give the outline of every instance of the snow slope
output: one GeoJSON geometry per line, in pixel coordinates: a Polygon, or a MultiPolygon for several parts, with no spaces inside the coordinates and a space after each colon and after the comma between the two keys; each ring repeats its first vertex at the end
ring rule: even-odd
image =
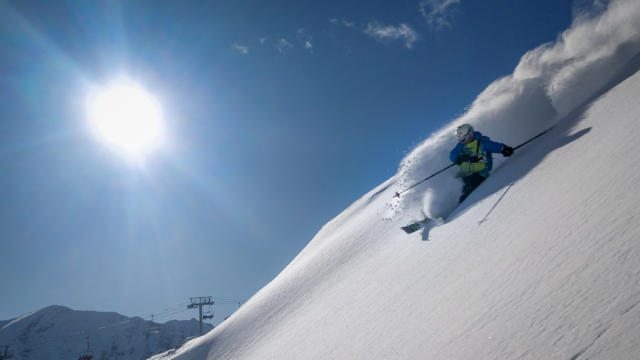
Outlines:
{"type": "MultiPolygon", "coordinates": [[[[139,318],[131,318],[115,313],[84,311],[77,311],[61,306],[50,306],[9,321],[0,321],[0,345],[10,345],[9,351],[13,359],[34,360],[67,359],[77,359],[82,352],[87,350],[87,337],[89,337],[89,345],[95,360],[124,359],[145,359],[154,354],[179,346],[188,338],[199,334],[199,322],[195,320],[187,321],[173,321],[162,324],[153,323],[139,318]]],[[[206,331],[213,327],[207,324],[206,331]]]]}
{"type": "Polygon", "coordinates": [[[580,19],[554,44],[548,44],[524,56],[515,74],[499,80],[482,93],[463,117],[429,138],[405,159],[397,175],[364,196],[323,227],[303,251],[274,279],[230,318],[204,337],[152,359],[204,360],[209,359],[640,359],[640,195],[634,190],[640,179],[640,153],[633,150],[634,141],[640,137],[640,61],[640,3],[636,1],[612,1],[608,11],[597,18],[580,19]],[[493,175],[460,206],[452,209],[460,187],[452,171],[394,201],[393,193],[446,163],[452,128],[461,121],[470,121],[514,145],[550,125],[557,124],[546,136],[523,148],[493,171],[493,175]],[[407,236],[398,227],[418,218],[421,211],[448,214],[446,224],[407,236]],[[590,32],[591,49],[576,41],[590,32]],[[506,114],[524,116],[511,122],[506,114]],[[540,60],[537,67],[532,65],[532,57],[540,60]],[[610,37],[604,42],[599,32],[610,37]]]}

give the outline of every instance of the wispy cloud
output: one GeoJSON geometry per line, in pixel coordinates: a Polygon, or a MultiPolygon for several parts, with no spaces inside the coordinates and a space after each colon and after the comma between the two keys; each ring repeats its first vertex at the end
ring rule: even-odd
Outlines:
{"type": "Polygon", "coordinates": [[[235,42],[232,46],[233,49],[240,53],[244,55],[247,55],[249,52],[249,47],[247,46],[240,45],[236,43],[235,42]]]}
{"type": "Polygon", "coordinates": [[[310,51],[308,52],[313,53],[313,46],[312,41],[313,39],[311,35],[307,34],[303,28],[301,28],[297,30],[296,38],[305,50],[310,51]]]}
{"type": "Polygon", "coordinates": [[[355,28],[356,26],[354,22],[352,21],[347,20],[343,19],[332,18],[328,20],[330,21],[329,22],[333,24],[337,24],[342,25],[348,28],[355,28]]]}
{"type": "Polygon", "coordinates": [[[295,48],[299,48],[307,51],[312,54],[314,50],[313,37],[303,28],[298,28],[295,33],[295,39],[292,39],[292,35],[271,39],[271,36],[265,36],[258,39],[260,46],[268,45],[269,46],[273,46],[280,54],[284,54],[295,48]]]}
{"type": "Polygon", "coordinates": [[[450,15],[454,5],[459,4],[461,0],[421,0],[419,3],[419,11],[433,29],[438,30],[447,27],[451,28],[450,15]]]}
{"type": "Polygon", "coordinates": [[[275,45],[276,49],[282,54],[286,52],[288,50],[294,48],[294,45],[286,39],[281,37],[275,45]]]}
{"type": "Polygon", "coordinates": [[[395,41],[404,41],[404,46],[409,49],[413,48],[413,46],[419,39],[418,33],[409,26],[403,23],[398,25],[399,26],[384,25],[374,21],[369,23],[364,31],[365,34],[382,42],[387,43],[395,41]]]}

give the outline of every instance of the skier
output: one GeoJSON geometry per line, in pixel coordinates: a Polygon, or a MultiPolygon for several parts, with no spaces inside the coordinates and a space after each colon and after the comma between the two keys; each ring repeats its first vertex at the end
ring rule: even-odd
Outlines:
{"type": "Polygon", "coordinates": [[[450,157],[451,161],[460,166],[460,170],[459,175],[464,183],[459,202],[463,202],[472,191],[476,188],[488,177],[493,165],[492,153],[500,153],[507,158],[513,154],[514,149],[502,143],[491,141],[489,138],[474,130],[472,126],[468,124],[462,124],[456,130],[456,136],[459,142],[450,153],[450,157]]]}

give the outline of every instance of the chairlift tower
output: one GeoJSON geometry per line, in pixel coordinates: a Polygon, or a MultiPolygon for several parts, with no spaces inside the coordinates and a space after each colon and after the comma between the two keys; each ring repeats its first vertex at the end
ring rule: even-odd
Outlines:
{"type": "MultiPolygon", "coordinates": [[[[208,306],[214,305],[214,301],[213,301],[211,296],[208,296],[204,297],[198,297],[190,298],[190,303],[187,307],[188,309],[197,308],[199,309],[200,334],[200,337],[203,333],[203,314],[202,307],[206,305],[210,305],[208,306]]],[[[212,316],[210,317],[206,317],[208,318],[212,318],[212,316]]]]}
{"type": "Polygon", "coordinates": [[[87,350],[79,354],[78,359],[79,360],[91,360],[93,357],[93,353],[90,349],[90,337],[88,336],[86,337],[87,343],[87,350]]]}
{"type": "Polygon", "coordinates": [[[151,314],[151,325],[147,330],[147,334],[150,335],[159,334],[160,332],[160,327],[158,326],[156,326],[156,324],[154,321],[155,314],[151,314]]]}

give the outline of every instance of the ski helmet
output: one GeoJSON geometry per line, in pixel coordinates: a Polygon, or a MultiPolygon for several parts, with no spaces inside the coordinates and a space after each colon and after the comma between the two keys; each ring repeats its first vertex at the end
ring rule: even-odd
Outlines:
{"type": "Polygon", "coordinates": [[[456,130],[456,136],[459,142],[467,142],[473,135],[474,131],[473,127],[469,124],[464,124],[459,126],[456,130]]]}

